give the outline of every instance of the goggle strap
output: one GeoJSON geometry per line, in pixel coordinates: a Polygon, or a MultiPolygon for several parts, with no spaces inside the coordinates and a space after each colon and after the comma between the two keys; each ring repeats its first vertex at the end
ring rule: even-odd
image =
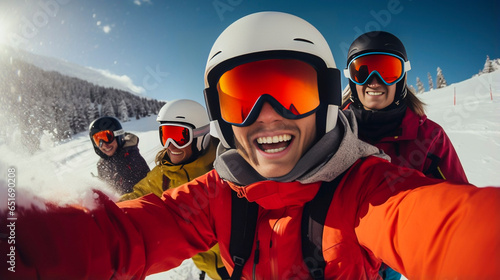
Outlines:
{"type": "Polygon", "coordinates": [[[196,138],[204,135],[210,133],[210,124],[207,124],[207,125],[197,128],[193,130],[193,138],[196,138]]]}
{"type": "Polygon", "coordinates": [[[113,133],[115,137],[125,134],[125,131],[122,129],[118,129],[120,130],[113,131],[113,133]]]}
{"type": "Polygon", "coordinates": [[[344,71],[344,76],[349,79],[351,79],[350,74],[349,68],[346,68],[342,71],[344,71]]]}
{"type": "Polygon", "coordinates": [[[411,70],[411,65],[409,60],[407,61],[405,61],[404,64],[404,72],[409,72],[407,71],[411,70]]]}

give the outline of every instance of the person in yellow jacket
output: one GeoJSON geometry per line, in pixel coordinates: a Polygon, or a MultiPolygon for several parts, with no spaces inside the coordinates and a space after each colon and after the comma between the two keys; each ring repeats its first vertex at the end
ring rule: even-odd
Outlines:
{"type": "MultiPolygon", "coordinates": [[[[156,166],[147,175],[133,187],[133,191],[122,196],[119,201],[134,199],[152,193],[160,197],[165,190],[177,187],[193,179],[206,173],[213,168],[218,140],[210,135],[209,119],[205,108],[200,104],[192,100],[180,99],[169,102],[162,107],[156,120],[160,123],[159,132],[161,144],[165,147],[157,155],[155,159],[156,166]]],[[[208,251],[196,255],[191,259],[202,272],[199,279],[204,279],[205,274],[214,279],[230,279],[221,259],[218,243],[208,251]]]]}

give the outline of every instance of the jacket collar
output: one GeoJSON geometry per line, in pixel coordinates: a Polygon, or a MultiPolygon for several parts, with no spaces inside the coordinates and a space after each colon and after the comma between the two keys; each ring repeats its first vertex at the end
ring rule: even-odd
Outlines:
{"type": "Polygon", "coordinates": [[[251,202],[255,202],[265,209],[271,210],[274,209],[279,209],[288,206],[301,206],[312,199],[317,192],[321,184],[320,182],[308,184],[303,184],[297,181],[291,182],[280,182],[267,180],[265,181],[261,181],[245,186],[241,187],[229,182],[229,184],[233,190],[237,192],[239,197],[244,197],[251,202]]]}
{"type": "Polygon", "coordinates": [[[386,137],[380,141],[387,141],[410,140],[415,140],[418,135],[418,128],[423,125],[427,118],[427,115],[419,116],[409,108],[407,108],[400,127],[400,135],[396,136],[386,137]]]}

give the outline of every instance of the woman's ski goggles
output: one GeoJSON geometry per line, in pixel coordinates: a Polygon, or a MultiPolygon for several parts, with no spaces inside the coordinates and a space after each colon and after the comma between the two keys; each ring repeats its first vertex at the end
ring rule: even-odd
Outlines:
{"type": "Polygon", "coordinates": [[[173,123],[167,123],[165,124],[161,124],[159,128],[159,134],[161,143],[165,148],[172,144],[179,149],[182,149],[190,145],[195,137],[198,137],[209,133],[210,129],[209,124],[194,130],[188,125],[173,123]]]}
{"type": "Polygon", "coordinates": [[[270,103],[277,111],[282,116],[289,119],[299,119],[311,114],[320,106],[317,72],[313,66],[303,61],[291,59],[271,59],[252,62],[240,65],[224,73],[220,78],[217,85],[221,115],[226,122],[236,126],[246,126],[252,124],[258,116],[264,102],[270,103]]]}
{"type": "Polygon", "coordinates": [[[96,146],[101,147],[103,143],[107,143],[108,144],[112,142],[115,138],[115,136],[118,136],[123,134],[124,133],[123,129],[121,129],[116,131],[106,130],[100,131],[96,133],[92,136],[92,138],[96,146]]]}
{"type": "Polygon", "coordinates": [[[410,62],[406,61],[400,57],[393,54],[380,52],[372,52],[363,54],[352,59],[348,66],[344,71],[344,75],[357,85],[364,85],[371,79],[373,75],[377,75],[384,84],[388,85],[392,85],[400,81],[403,77],[405,73],[411,69],[410,62]]]}

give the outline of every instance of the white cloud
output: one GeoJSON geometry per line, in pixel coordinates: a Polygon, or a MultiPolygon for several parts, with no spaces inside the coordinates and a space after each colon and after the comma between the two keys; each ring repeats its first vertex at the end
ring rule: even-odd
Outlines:
{"type": "Polygon", "coordinates": [[[111,26],[110,25],[106,25],[102,27],[102,28],[105,33],[109,33],[111,30],[111,26]]]}
{"type": "Polygon", "coordinates": [[[132,2],[138,6],[140,6],[143,4],[141,3],[146,3],[151,5],[152,3],[152,1],[150,0],[135,0],[132,2]]]}
{"type": "MultiPolygon", "coordinates": [[[[89,67],[87,68],[89,68],[100,73],[104,76],[113,81],[122,88],[124,88],[134,93],[138,94],[142,94],[146,93],[144,88],[140,86],[136,86],[133,82],[131,78],[126,75],[117,75],[112,73],[108,70],[97,69],[89,67]]],[[[109,85],[117,88],[121,88],[115,85],[109,85]]]]}
{"type": "Polygon", "coordinates": [[[97,21],[96,24],[98,26],[102,25],[101,24],[101,21],[97,21]]]}

